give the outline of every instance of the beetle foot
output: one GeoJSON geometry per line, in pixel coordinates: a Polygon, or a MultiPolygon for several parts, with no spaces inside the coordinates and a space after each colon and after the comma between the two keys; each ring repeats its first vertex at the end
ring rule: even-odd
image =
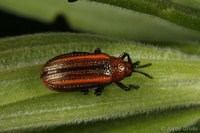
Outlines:
{"type": "Polygon", "coordinates": [[[101,54],[101,49],[100,48],[96,48],[94,52],[96,54],[101,54]]]}
{"type": "Polygon", "coordinates": [[[140,87],[138,85],[134,85],[130,84],[129,87],[130,88],[138,90],[140,87]]]}
{"type": "Polygon", "coordinates": [[[130,91],[131,90],[130,86],[128,89],[128,87],[123,89],[126,91],[130,91]]]}
{"type": "Polygon", "coordinates": [[[87,95],[89,91],[90,90],[81,90],[81,92],[83,95],[87,95]]]}
{"type": "Polygon", "coordinates": [[[94,93],[96,96],[100,96],[102,93],[104,89],[104,87],[100,87],[96,88],[94,93]]]}
{"type": "Polygon", "coordinates": [[[95,91],[95,93],[93,93],[97,96],[99,96],[103,93],[100,91],[95,91]]]}
{"type": "Polygon", "coordinates": [[[138,66],[140,63],[140,61],[137,61],[131,65],[135,66],[138,66]]]}

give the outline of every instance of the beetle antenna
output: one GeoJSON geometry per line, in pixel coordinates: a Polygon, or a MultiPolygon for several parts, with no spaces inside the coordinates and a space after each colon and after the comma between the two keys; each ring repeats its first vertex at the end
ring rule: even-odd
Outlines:
{"type": "MultiPolygon", "coordinates": [[[[134,69],[133,72],[137,72],[142,74],[147,77],[151,79],[152,79],[154,78],[150,75],[144,72],[137,70],[134,69]]],[[[144,66],[146,67],[148,67],[144,65],[140,67],[138,68],[140,68],[144,66]]],[[[147,64],[146,63],[146,65],[147,65],[147,64]]]]}
{"type": "Polygon", "coordinates": [[[133,68],[141,68],[148,67],[152,65],[152,63],[150,63],[140,66],[136,66],[133,68]]]}

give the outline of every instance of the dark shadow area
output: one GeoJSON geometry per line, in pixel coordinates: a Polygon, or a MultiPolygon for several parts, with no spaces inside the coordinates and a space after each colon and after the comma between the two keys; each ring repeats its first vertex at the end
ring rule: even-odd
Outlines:
{"type": "Polygon", "coordinates": [[[0,37],[14,36],[18,35],[35,33],[44,32],[79,32],[70,28],[70,27],[65,18],[61,15],[58,16],[53,23],[46,23],[29,18],[27,18],[19,16],[9,13],[0,10],[0,37]]]}

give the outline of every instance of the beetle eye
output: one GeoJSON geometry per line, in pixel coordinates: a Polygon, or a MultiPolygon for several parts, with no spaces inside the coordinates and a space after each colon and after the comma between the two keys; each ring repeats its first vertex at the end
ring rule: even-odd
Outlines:
{"type": "Polygon", "coordinates": [[[125,68],[124,67],[122,64],[119,64],[118,67],[119,72],[123,72],[125,68]]]}

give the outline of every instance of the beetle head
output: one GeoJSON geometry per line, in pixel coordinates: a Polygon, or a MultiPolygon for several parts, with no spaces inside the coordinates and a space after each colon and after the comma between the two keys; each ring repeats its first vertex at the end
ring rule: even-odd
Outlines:
{"type": "Polygon", "coordinates": [[[149,78],[153,79],[154,78],[150,75],[146,73],[136,69],[152,66],[151,65],[153,64],[150,63],[143,65],[140,66],[139,64],[141,63],[138,61],[132,64],[132,72],[136,72],[140,73],[149,78]]]}
{"type": "Polygon", "coordinates": [[[128,62],[125,62],[125,68],[126,66],[125,71],[125,77],[131,76],[132,72],[132,64],[128,62]]]}

